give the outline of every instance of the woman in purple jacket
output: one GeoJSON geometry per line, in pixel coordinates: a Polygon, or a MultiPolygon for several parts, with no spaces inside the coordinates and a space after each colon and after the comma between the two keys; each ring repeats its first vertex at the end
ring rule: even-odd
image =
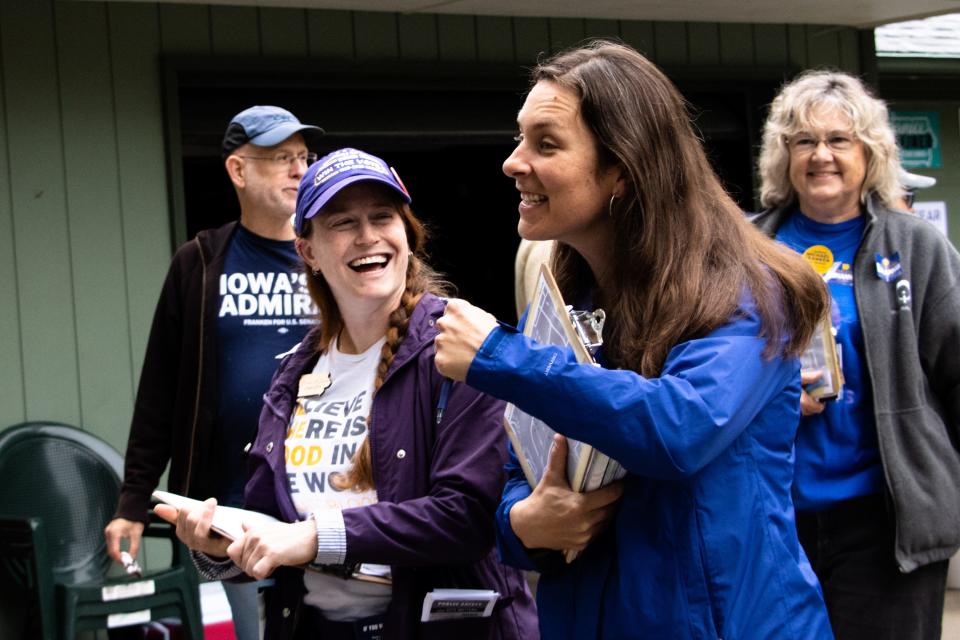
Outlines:
{"type": "Polygon", "coordinates": [[[272,576],[277,584],[266,592],[266,638],[365,638],[536,638],[536,613],[522,573],[499,564],[493,551],[493,517],[504,481],[505,451],[501,402],[440,377],[434,365],[435,320],[444,312],[437,277],[420,258],[426,234],[409,207],[410,197],[395,171],[380,159],[355,149],[340,149],[311,166],[301,181],[295,220],[297,250],[306,265],[308,287],[324,321],[281,364],[265,397],[257,436],[250,449],[250,475],[246,488],[246,507],[272,515],[282,522],[250,527],[233,543],[210,534],[214,500],[190,513],[158,507],[157,512],[177,522],[177,535],[195,551],[200,570],[211,577],[272,576]],[[490,608],[475,604],[463,593],[427,595],[437,589],[488,589],[490,608]],[[487,609],[485,617],[472,617],[473,608],[487,609]]]}

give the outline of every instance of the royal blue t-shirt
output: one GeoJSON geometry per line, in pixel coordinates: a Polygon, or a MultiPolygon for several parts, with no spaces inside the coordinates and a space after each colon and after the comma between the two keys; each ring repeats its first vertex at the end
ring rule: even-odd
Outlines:
{"type": "Polygon", "coordinates": [[[262,398],[279,363],[277,356],[288,351],[297,344],[316,321],[316,310],[306,289],[304,275],[293,242],[263,238],[238,225],[225,256],[224,268],[219,281],[219,309],[217,326],[219,401],[213,444],[215,453],[211,458],[219,467],[218,474],[222,481],[217,493],[218,503],[233,506],[242,506],[246,474],[246,459],[244,448],[254,437],[262,404],[262,398]]]}
{"type": "Polygon", "coordinates": [[[820,511],[844,500],[882,492],[883,480],[869,382],[865,365],[863,337],[854,296],[853,263],[860,244],[866,220],[863,216],[835,224],[820,223],[807,217],[798,210],[778,229],[776,239],[805,256],[821,274],[831,294],[831,316],[841,354],[844,383],[842,394],[837,400],[827,401],[823,413],[801,418],[797,439],[795,475],[793,491],[797,511],[820,511]]]}

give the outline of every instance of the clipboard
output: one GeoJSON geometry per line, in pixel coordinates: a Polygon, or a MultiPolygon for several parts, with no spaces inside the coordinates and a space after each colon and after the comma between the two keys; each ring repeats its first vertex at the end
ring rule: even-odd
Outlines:
{"type": "MultiPolygon", "coordinates": [[[[577,311],[566,305],[549,267],[542,264],[523,333],[539,343],[570,347],[574,352],[578,362],[598,366],[593,357],[602,342],[602,325],[605,317],[602,309],[591,312],[577,311]]],[[[513,404],[508,404],[504,416],[504,425],[530,487],[536,487],[544,473],[555,431],[543,421],[524,412],[513,404]]],[[[626,470],[616,461],[588,444],[568,438],[567,478],[572,490],[579,492],[591,491],[605,486],[626,475],[626,470]]],[[[577,554],[569,550],[565,555],[569,563],[577,554]]]]}
{"type": "Polygon", "coordinates": [[[840,354],[831,320],[829,314],[825,314],[819,323],[806,349],[801,356],[801,370],[805,372],[822,372],[821,379],[805,387],[805,391],[813,398],[817,400],[835,400],[841,395],[844,382],[840,354]]]}

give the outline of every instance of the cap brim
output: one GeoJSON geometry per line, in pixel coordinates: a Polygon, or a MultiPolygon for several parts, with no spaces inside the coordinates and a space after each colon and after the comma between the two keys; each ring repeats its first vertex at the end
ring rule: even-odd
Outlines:
{"type": "Polygon", "coordinates": [[[304,215],[297,230],[298,234],[300,232],[304,221],[312,218],[340,191],[349,185],[365,181],[372,181],[381,183],[388,186],[401,196],[405,203],[409,204],[412,201],[408,194],[384,177],[363,174],[349,177],[342,180],[331,186],[314,202],[310,208],[304,215]]]}
{"type": "Polygon", "coordinates": [[[910,189],[927,188],[934,186],[937,182],[936,178],[908,172],[901,168],[898,173],[899,180],[902,186],[910,189]]]}
{"type": "Polygon", "coordinates": [[[276,145],[284,141],[298,132],[306,138],[310,138],[321,135],[325,132],[320,127],[295,123],[284,123],[274,128],[269,131],[248,140],[248,143],[263,147],[267,147],[276,145]]]}

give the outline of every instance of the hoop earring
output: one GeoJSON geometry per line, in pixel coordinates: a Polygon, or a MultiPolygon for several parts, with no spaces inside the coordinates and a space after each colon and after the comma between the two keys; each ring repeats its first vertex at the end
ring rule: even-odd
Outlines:
{"type": "Polygon", "coordinates": [[[612,194],[609,201],[608,206],[608,213],[609,217],[613,217],[614,214],[613,209],[614,201],[616,200],[617,196],[614,194],[612,194]]]}

